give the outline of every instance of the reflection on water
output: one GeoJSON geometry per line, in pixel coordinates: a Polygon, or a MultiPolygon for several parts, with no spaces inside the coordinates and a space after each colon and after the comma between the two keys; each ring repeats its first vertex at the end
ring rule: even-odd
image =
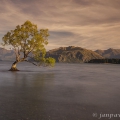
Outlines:
{"type": "Polygon", "coordinates": [[[120,69],[120,65],[104,64],[58,64],[53,68],[42,68],[44,67],[39,68],[30,64],[26,63],[19,64],[18,67],[21,71],[17,72],[6,71],[10,68],[11,64],[10,62],[0,62],[0,116],[0,120],[28,120],[26,119],[33,120],[92,120],[97,119],[92,117],[92,112],[101,113],[118,113],[120,110],[120,103],[119,105],[120,97],[119,91],[120,85],[120,75],[119,73],[120,69]]]}

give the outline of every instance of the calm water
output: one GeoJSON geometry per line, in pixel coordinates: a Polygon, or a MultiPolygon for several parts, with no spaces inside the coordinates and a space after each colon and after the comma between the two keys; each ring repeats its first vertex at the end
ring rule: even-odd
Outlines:
{"type": "MultiPolygon", "coordinates": [[[[40,67],[40,68],[28,63],[23,63],[18,65],[19,72],[13,72],[7,71],[11,66],[12,62],[0,62],[0,120],[98,120],[101,114],[120,114],[120,65],[106,64],[56,64],[55,68],[40,67]]],[[[120,118],[110,118],[113,120],[119,120],[120,118]]],[[[104,117],[100,120],[107,120],[109,119],[104,117]]]]}

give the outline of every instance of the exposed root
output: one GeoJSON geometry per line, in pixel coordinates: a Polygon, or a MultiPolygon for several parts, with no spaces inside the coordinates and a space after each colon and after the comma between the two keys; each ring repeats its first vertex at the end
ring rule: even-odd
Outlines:
{"type": "Polygon", "coordinates": [[[16,68],[12,68],[8,71],[20,71],[16,68]]]}

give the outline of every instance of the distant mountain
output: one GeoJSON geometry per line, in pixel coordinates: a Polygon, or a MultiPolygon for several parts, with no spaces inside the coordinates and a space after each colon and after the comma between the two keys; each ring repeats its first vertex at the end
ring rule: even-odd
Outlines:
{"type": "Polygon", "coordinates": [[[46,56],[48,57],[52,57],[56,59],[57,62],[68,62],[73,63],[86,62],[90,61],[92,59],[104,59],[102,56],[95,52],[91,50],[89,50],[79,47],[70,46],[68,47],[62,47],[48,51],[46,56]]]}
{"type": "Polygon", "coordinates": [[[13,50],[9,50],[2,48],[0,48],[0,60],[15,60],[15,55],[13,50]]]}
{"type": "Polygon", "coordinates": [[[102,56],[106,58],[119,58],[120,60],[120,49],[114,49],[110,48],[106,50],[96,50],[95,52],[102,56]]]}
{"type": "MultiPolygon", "coordinates": [[[[120,49],[112,49],[112,48],[105,50],[98,50],[94,51],[86,49],[79,47],[70,46],[68,47],[62,47],[55,49],[51,49],[53,50],[48,51],[46,56],[48,57],[52,57],[56,59],[57,62],[67,62],[74,63],[87,62],[93,59],[97,59],[112,58],[116,58],[120,59],[120,49]]],[[[0,48],[0,60],[15,60],[15,55],[13,50],[9,50],[2,48],[0,48]]]]}

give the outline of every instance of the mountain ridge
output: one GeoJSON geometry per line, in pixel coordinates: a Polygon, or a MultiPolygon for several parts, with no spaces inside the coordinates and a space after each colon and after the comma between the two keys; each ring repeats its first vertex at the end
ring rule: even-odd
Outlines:
{"type": "Polygon", "coordinates": [[[4,48],[0,48],[0,60],[15,60],[15,54],[13,50],[8,50],[4,48]]]}
{"type": "Polygon", "coordinates": [[[76,63],[87,62],[92,59],[103,59],[103,57],[97,53],[91,50],[86,49],[79,47],[70,46],[68,47],[62,47],[55,49],[50,50],[48,51],[46,56],[48,57],[52,57],[56,59],[57,62],[66,62],[70,63],[71,62],[76,63]]]}
{"type": "MultiPolygon", "coordinates": [[[[74,63],[79,62],[77,63],[83,62],[87,62],[92,59],[97,59],[112,58],[116,58],[120,59],[120,49],[116,49],[110,48],[106,50],[102,50],[98,49],[99,50],[94,51],[80,47],[70,46],[66,47],[61,47],[47,51],[46,56],[47,57],[52,57],[56,59],[56,62],[69,62],[67,63],[72,62],[74,63]]],[[[13,50],[8,50],[4,48],[0,48],[0,60],[15,60],[15,55],[13,50]]]]}
{"type": "Polygon", "coordinates": [[[116,49],[110,48],[106,50],[99,50],[101,49],[94,51],[97,53],[106,58],[119,58],[120,60],[120,49],[116,49]]]}

